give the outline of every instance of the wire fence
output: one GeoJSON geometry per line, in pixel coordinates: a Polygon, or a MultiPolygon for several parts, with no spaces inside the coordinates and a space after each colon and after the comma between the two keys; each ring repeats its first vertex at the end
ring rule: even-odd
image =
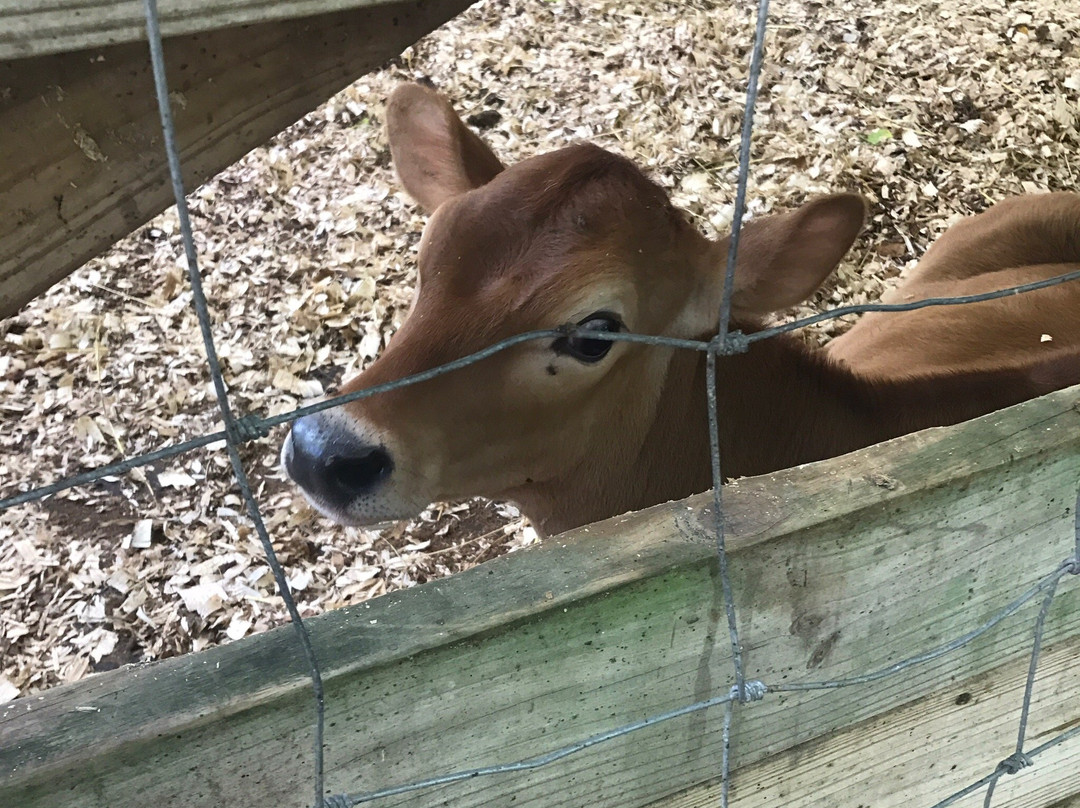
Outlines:
{"type": "Polygon", "coordinates": [[[473,354],[417,374],[268,417],[252,414],[239,417],[232,412],[214,342],[183,186],[167,84],[156,0],[144,0],[154,81],[193,298],[224,429],[0,499],[1,511],[224,440],[234,476],[308,665],[313,694],[314,725],[313,780],[315,808],[346,808],[388,797],[483,776],[518,772],[547,766],[589,748],[673,719],[719,706],[724,706],[720,805],[729,805],[731,725],[736,705],[761,700],[771,693],[834,689],[877,681],[954,652],[980,637],[1039,596],[1043,599],[1033,630],[1032,647],[1014,750],[984,777],[932,806],[944,808],[985,787],[984,806],[990,806],[999,779],[1031,765],[1040,754],[1080,735],[1077,726],[1025,751],[1027,726],[1046,619],[1063,577],[1080,574],[1080,492],[1075,505],[1075,545],[1071,556],[976,629],[922,653],[873,672],[840,680],[772,683],[746,679],[725,547],[723,494],[716,387],[716,358],[748,351],[750,344],[830,319],[867,312],[901,312],[933,306],[959,305],[1001,298],[1080,280],[1080,271],[978,295],[926,299],[904,304],[869,304],[846,306],[748,334],[730,330],[731,297],[748,181],[753,117],[763,59],[769,0],[759,0],[739,152],[738,181],[718,332],[711,340],[689,340],[631,333],[587,332],[587,338],[705,352],[707,359],[707,389],[716,554],[732,653],[732,684],[727,692],[600,733],[534,757],[443,774],[384,789],[350,794],[325,794],[323,760],[325,703],[319,662],[267,530],[238,451],[240,444],[268,435],[270,429],[314,413],[441,376],[526,342],[578,334],[574,325],[519,334],[473,354]]]}

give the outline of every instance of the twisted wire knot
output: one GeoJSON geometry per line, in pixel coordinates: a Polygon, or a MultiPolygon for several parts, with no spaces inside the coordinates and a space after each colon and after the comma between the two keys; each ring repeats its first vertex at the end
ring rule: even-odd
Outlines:
{"type": "Polygon", "coordinates": [[[353,808],[353,802],[346,794],[339,794],[337,795],[330,795],[323,798],[321,808],[353,808]]]}
{"type": "Polygon", "coordinates": [[[750,342],[746,334],[739,330],[735,330],[727,333],[721,341],[719,336],[713,338],[711,345],[714,351],[719,355],[725,356],[745,353],[749,350],[750,342]]]}
{"type": "Polygon", "coordinates": [[[258,413],[250,413],[240,418],[235,420],[232,425],[232,434],[237,442],[246,442],[269,436],[269,428],[263,423],[262,419],[258,413]]]}
{"type": "Polygon", "coordinates": [[[1064,567],[1065,571],[1074,575],[1080,575],[1080,555],[1066,561],[1064,567]]]}
{"type": "Polygon", "coordinates": [[[732,699],[745,703],[762,700],[768,691],[767,685],[760,680],[748,680],[743,682],[743,691],[740,695],[738,685],[733,685],[730,691],[730,695],[732,699]]]}
{"type": "Polygon", "coordinates": [[[997,769],[1008,774],[1015,774],[1022,769],[1032,765],[1031,759],[1025,754],[1021,752],[1017,752],[1002,760],[998,765],[997,769]]]}

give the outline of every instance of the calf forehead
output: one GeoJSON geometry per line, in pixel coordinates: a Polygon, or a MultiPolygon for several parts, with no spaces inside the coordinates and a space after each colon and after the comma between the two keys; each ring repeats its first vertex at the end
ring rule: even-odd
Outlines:
{"type": "Polygon", "coordinates": [[[626,252],[646,235],[656,236],[671,225],[673,212],[662,190],[646,179],[630,161],[591,145],[572,147],[526,161],[506,170],[491,182],[446,203],[431,220],[420,253],[421,280],[457,297],[471,297],[491,288],[513,283],[519,293],[545,286],[558,276],[573,272],[576,278],[594,266],[609,272],[611,262],[582,261],[582,257],[626,252]]]}

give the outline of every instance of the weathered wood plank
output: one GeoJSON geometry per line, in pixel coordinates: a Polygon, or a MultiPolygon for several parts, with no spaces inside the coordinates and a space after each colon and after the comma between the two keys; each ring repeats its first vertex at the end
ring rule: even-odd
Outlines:
{"type": "MultiPolygon", "coordinates": [[[[145,40],[143,0],[60,0],[53,2],[38,0],[0,0],[0,60],[22,58],[88,49],[145,40]]],[[[387,0],[158,0],[163,36],[178,36],[235,26],[256,24],[332,13],[383,4],[387,0]]]]}
{"type": "MultiPolygon", "coordinates": [[[[146,43],[130,43],[88,51],[0,62],[0,247],[0,318],[9,314],[172,203],[146,43]]],[[[469,5],[473,0],[400,0],[323,16],[180,36],[167,40],[164,47],[187,188],[194,187],[301,117],[351,81],[379,65],[469,5]]]]}
{"type": "MultiPolygon", "coordinates": [[[[740,770],[733,779],[730,804],[735,808],[855,808],[860,805],[875,808],[929,807],[989,774],[1015,747],[1021,703],[1029,662],[1021,657],[999,668],[965,681],[945,682],[937,691],[887,714],[812,741],[740,770]]],[[[1045,650],[1041,657],[1025,746],[1029,750],[1080,723],[1080,639],[1076,638],[1045,650]]],[[[994,804],[1011,808],[1064,808],[1080,796],[1080,738],[1038,755],[1032,767],[1001,779],[996,789],[994,804]]],[[[653,804],[650,808],[715,808],[720,802],[720,783],[715,781],[653,804]]],[[[960,808],[982,808],[985,788],[954,803],[960,808]]]]}
{"type": "MultiPolygon", "coordinates": [[[[707,495],[601,523],[449,579],[311,620],[328,692],[327,783],[334,792],[367,790],[454,769],[528,757],[597,732],[727,690],[731,666],[712,562],[707,495]]],[[[732,484],[726,493],[732,566],[748,673],[769,682],[832,679],[882,667],[976,626],[1072,552],[1073,500],[1080,475],[1080,387],[955,427],[921,433],[826,462],[732,484]]],[[[303,805],[308,799],[310,726],[309,693],[290,632],[279,630],[202,654],[110,674],[0,709],[0,804],[122,808],[149,803],[207,806],[242,800],[247,804],[303,805]]],[[[392,805],[630,806],[644,805],[715,778],[719,762],[721,710],[664,723],[533,772],[473,780],[380,802],[392,805]]],[[[1035,603],[960,652],[868,686],[771,696],[738,712],[734,764],[743,768],[837,731],[886,714],[954,682],[986,674],[1028,654],[1035,603]]],[[[1064,646],[1080,635],[1080,587],[1063,584],[1046,640],[1064,646]]],[[[922,736],[911,741],[913,749],[934,742],[922,736]]]]}

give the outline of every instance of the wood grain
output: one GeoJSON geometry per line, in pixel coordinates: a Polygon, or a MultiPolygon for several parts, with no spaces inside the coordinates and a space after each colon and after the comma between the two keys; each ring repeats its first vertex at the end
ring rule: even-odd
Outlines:
{"type": "MultiPolygon", "coordinates": [[[[628,722],[728,690],[732,663],[714,568],[707,495],[596,524],[462,574],[310,620],[327,687],[327,776],[332,792],[364,791],[458,769],[526,758],[628,722]]],[[[918,433],[841,458],[731,484],[726,491],[730,556],[748,674],[771,683],[834,679],[882,668],[972,629],[1070,555],[1080,460],[1080,388],[1073,388],[963,425],[918,433]]],[[[305,804],[310,783],[311,695],[291,632],[285,628],[192,656],[115,672],[0,708],[0,805],[69,806],[305,804]]],[[[735,774],[781,759],[783,778],[805,783],[814,740],[871,722],[935,695],[939,700],[982,675],[1005,682],[1029,654],[1036,602],[962,650],[870,685],[795,694],[779,692],[736,712],[735,774]]],[[[382,801],[378,805],[639,806],[714,780],[719,769],[721,709],[654,726],[529,773],[480,778],[382,801]]],[[[1080,592],[1071,577],[1063,582],[1047,632],[1047,644],[1070,650],[1080,636],[1080,592]]],[[[889,735],[867,755],[962,747],[954,737],[889,735]]],[[[1049,653],[1038,686],[1065,698],[1061,721],[1072,721],[1071,669],[1049,653]]],[[[1019,703],[1012,683],[1006,702],[1019,703]]]]}
{"type": "MultiPolygon", "coordinates": [[[[0,60],[23,58],[102,47],[146,40],[144,8],[142,0],[60,0],[53,2],[38,0],[0,0],[0,60]]],[[[210,31],[218,29],[329,14],[385,4],[387,0],[159,0],[158,8],[163,36],[170,37],[210,31]]]]}
{"type": "MultiPolygon", "coordinates": [[[[0,63],[0,211],[0,318],[11,315],[29,300],[169,206],[172,199],[146,43],[138,42],[0,63]]],[[[337,13],[178,36],[166,40],[164,48],[186,187],[191,190],[319,105],[339,89],[384,62],[469,5],[472,0],[426,0],[422,2],[384,2],[337,13]]],[[[111,7],[115,4],[97,3],[87,8],[111,7]]],[[[0,7],[0,31],[5,20],[0,7]]]]}

